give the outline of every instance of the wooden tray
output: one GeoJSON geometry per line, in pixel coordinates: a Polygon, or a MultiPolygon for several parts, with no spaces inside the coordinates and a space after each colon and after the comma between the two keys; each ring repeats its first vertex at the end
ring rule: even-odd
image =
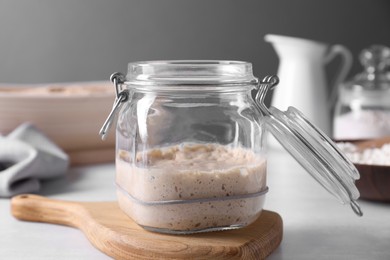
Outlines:
{"type": "Polygon", "coordinates": [[[104,253],[116,259],[226,259],[263,259],[273,252],[279,245],[282,239],[282,219],[277,213],[264,210],[257,221],[245,228],[227,231],[203,233],[190,235],[169,235],[149,232],[141,228],[120,210],[116,202],[72,202],[49,199],[41,196],[26,194],[12,198],[11,205],[12,214],[20,220],[52,223],[76,227],[83,231],[86,236],[95,247],[104,253]]]}
{"type": "MultiPolygon", "coordinates": [[[[361,177],[356,183],[356,185],[360,192],[361,198],[371,200],[386,202],[390,202],[390,166],[378,165],[356,164],[355,165],[359,172],[361,177]]],[[[390,143],[390,135],[385,137],[357,142],[355,143],[360,151],[366,149],[375,148],[379,148],[386,144],[390,143]]]]}
{"type": "Polygon", "coordinates": [[[109,147],[107,148],[106,148],[86,150],[66,151],[69,157],[71,166],[80,166],[96,164],[107,163],[113,163],[115,160],[115,147],[109,147]]]}
{"type": "MultiPolygon", "coordinates": [[[[355,165],[358,170],[360,174],[360,178],[356,182],[356,186],[360,193],[360,198],[369,200],[385,202],[390,202],[390,166],[380,165],[361,164],[355,163],[355,165]]],[[[390,136],[386,136],[381,138],[361,140],[338,140],[344,142],[348,142],[352,143],[357,146],[358,151],[362,151],[366,149],[375,148],[379,148],[386,144],[390,143],[390,136]]]]}

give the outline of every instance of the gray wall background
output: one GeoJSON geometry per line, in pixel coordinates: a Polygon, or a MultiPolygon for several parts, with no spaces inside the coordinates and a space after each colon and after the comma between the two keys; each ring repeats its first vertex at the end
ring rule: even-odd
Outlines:
{"type": "MultiPolygon", "coordinates": [[[[127,63],[140,60],[175,59],[226,59],[250,61],[254,64],[255,74],[261,76],[277,72],[278,59],[272,47],[263,41],[263,36],[268,33],[281,34],[313,39],[330,43],[340,43],[350,48],[355,57],[361,49],[375,43],[390,45],[390,1],[382,0],[356,0],[352,1],[330,0],[194,0],[113,0],[109,1],[97,0],[0,0],[0,83],[34,83],[105,80],[115,71],[126,72],[127,63]]],[[[350,76],[361,69],[356,59],[350,76]]]]}

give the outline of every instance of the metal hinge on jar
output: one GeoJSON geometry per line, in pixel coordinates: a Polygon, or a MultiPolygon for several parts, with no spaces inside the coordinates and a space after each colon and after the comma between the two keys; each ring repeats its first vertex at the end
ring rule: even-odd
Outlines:
{"type": "Polygon", "coordinates": [[[268,75],[261,80],[259,85],[257,91],[255,98],[256,104],[257,105],[259,110],[266,115],[270,115],[269,108],[265,105],[264,101],[267,94],[269,90],[271,90],[276,86],[277,86],[279,82],[279,78],[275,75],[268,75]]]}
{"type": "Polygon", "coordinates": [[[130,94],[128,90],[126,89],[122,89],[122,86],[124,82],[125,78],[125,77],[122,73],[116,72],[111,75],[110,79],[113,84],[115,87],[116,97],[111,111],[108,116],[99,132],[99,134],[104,141],[110,129],[112,124],[115,120],[115,118],[119,110],[123,104],[125,102],[130,99],[130,94]]]}

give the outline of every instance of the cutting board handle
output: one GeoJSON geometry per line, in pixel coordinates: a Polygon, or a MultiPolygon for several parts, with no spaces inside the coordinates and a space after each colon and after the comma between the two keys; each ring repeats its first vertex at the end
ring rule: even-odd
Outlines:
{"type": "Polygon", "coordinates": [[[85,215],[85,209],[76,203],[65,201],[50,199],[41,196],[30,194],[23,194],[13,197],[11,200],[11,211],[13,216],[19,220],[50,223],[65,225],[69,226],[78,227],[79,219],[77,216],[84,213],[85,215]]]}

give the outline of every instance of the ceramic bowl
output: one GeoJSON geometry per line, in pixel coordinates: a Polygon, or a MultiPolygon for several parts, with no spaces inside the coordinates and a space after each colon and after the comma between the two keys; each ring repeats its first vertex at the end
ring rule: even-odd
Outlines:
{"type": "Polygon", "coordinates": [[[61,148],[70,155],[72,164],[81,164],[104,161],[114,158],[114,147],[115,145],[114,134],[108,136],[107,140],[102,141],[98,133],[113,104],[115,92],[111,82],[102,82],[68,83],[39,85],[10,85],[0,84],[0,133],[5,136],[22,123],[29,122],[33,124],[44,133],[61,148]]]}

